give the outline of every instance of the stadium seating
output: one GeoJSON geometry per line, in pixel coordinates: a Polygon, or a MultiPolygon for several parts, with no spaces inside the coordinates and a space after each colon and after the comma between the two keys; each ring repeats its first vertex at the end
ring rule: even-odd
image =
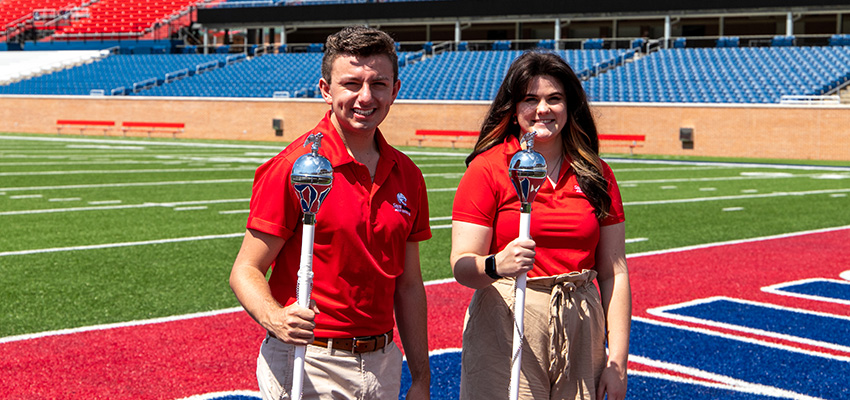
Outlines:
{"type": "Polygon", "coordinates": [[[147,96],[186,96],[209,97],[314,97],[318,96],[317,85],[320,75],[322,53],[284,53],[263,55],[244,62],[234,64],[156,87],[135,94],[147,96]]]}
{"type": "MultiPolygon", "coordinates": [[[[505,51],[471,51],[445,52],[423,61],[404,68],[399,72],[402,83],[402,88],[399,95],[399,99],[452,100],[489,100],[493,98],[511,62],[523,52],[518,50],[509,50],[505,51]]],[[[577,72],[590,70],[604,65],[613,65],[622,51],[614,50],[561,50],[557,51],[577,72]]]]}
{"type": "Polygon", "coordinates": [[[111,55],[99,61],[21,81],[0,87],[0,94],[56,94],[60,95],[123,94],[132,92],[135,88],[139,90],[153,83],[155,85],[165,83],[168,74],[177,75],[183,70],[193,71],[199,65],[211,62],[218,64],[226,59],[227,55],[111,55]]]}
{"type": "Polygon", "coordinates": [[[57,27],[53,39],[67,39],[91,35],[96,35],[110,37],[135,37],[143,33],[150,31],[185,12],[192,6],[196,4],[199,0],[150,0],[143,2],[139,2],[131,0],[102,0],[89,4],[85,9],[88,18],[70,18],[66,25],[57,27]]]}
{"type": "Polygon", "coordinates": [[[107,52],[96,51],[42,51],[20,52],[0,52],[0,84],[14,82],[90,62],[107,54],[107,52]]]}
{"type": "Polygon", "coordinates": [[[663,50],[588,80],[585,85],[591,99],[598,101],[651,102],[764,103],[778,103],[782,95],[819,95],[850,79],[850,47],[776,47],[736,48],[724,47],[663,50]]]}
{"type": "MultiPolygon", "coordinates": [[[[599,102],[635,102],[778,103],[783,95],[822,95],[850,80],[850,46],[795,47],[783,45],[767,47],[673,48],[635,57],[635,49],[552,50],[565,59],[584,80],[584,85],[590,99],[599,102]]],[[[0,87],[0,94],[64,94],[87,95],[92,93],[110,95],[222,97],[320,97],[317,88],[322,52],[268,54],[250,57],[246,54],[225,53],[209,55],[187,54],[113,55],[97,61],[66,69],[34,67],[42,75],[0,87]]],[[[398,99],[437,100],[491,100],[509,66],[522,50],[452,51],[429,55],[422,51],[399,53],[400,78],[403,84],[398,99]]],[[[28,55],[35,52],[8,52],[13,55],[28,55]]],[[[26,64],[22,57],[17,63],[26,64]]]]}

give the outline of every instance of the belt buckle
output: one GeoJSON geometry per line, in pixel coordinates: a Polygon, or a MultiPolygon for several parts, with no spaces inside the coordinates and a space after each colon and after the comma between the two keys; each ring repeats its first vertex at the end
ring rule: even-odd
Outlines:
{"type": "Polygon", "coordinates": [[[370,336],[368,337],[357,337],[353,338],[352,353],[356,354],[361,353],[365,353],[373,351],[377,348],[377,338],[374,336],[370,336]],[[364,347],[362,350],[360,347],[362,344],[364,347]]]}

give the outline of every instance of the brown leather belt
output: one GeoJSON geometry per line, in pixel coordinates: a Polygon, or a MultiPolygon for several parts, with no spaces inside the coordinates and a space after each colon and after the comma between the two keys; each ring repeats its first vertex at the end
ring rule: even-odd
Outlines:
{"type": "Polygon", "coordinates": [[[385,334],[367,337],[343,338],[314,338],[313,345],[327,348],[330,341],[332,349],[347,351],[355,354],[362,353],[366,353],[383,349],[387,344],[393,340],[393,332],[392,330],[385,334]]]}
{"type": "MultiPolygon", "coordinates": [[[[340,350],[350,352],[355,354],[372,352],[383,349],[389,343],[393,340],[393,331],[391,330],[385,334],[367,337],[345,338],[314,338],[312,345],[328,348],[328,342],[332,342],[331,347],[336,350],[340,350]]],[[[268,332],[270,337],[277,338],[272,332],[268,332]]]]}

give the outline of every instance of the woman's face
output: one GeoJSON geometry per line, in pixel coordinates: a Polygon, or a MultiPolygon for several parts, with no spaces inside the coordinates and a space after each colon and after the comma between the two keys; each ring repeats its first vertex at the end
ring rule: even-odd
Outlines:
{"type": "Polygon", "coordinates": [[[566,95],[560,82],[547,74],[533,78],[523,99],[516,107],[518,123],[523,133],[527,132],[536,131],[535,141],[544,142],[559,138],[560,133],[567,122],[567,112],[566,95]]]}

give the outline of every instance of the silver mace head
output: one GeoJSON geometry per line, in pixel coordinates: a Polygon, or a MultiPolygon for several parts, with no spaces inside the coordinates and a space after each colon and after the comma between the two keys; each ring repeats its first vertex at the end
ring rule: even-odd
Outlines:
{"type": "Polygon", "coordinates": [[[308,136],[303,146],[312,143],[311,152],[298,157],[293,165],[291,176],[291,184],[299,197],[302,210],[304,214],[304,224],[315,224],[315,215],[331,189],[333,178],[333,169],[329,160],[318,153],[323,134],[319,132],[308,136]]]}
{"type": "Polygon", "coordinates": [[[518,151],[511,159],[509,166],[509,176],[521,203],[521,212],[527,213],[531,211],[531,204],[534,200],[539,189],[542,185],[546,178],[547,166],[545,158],[539,153],[533,150],[535,132],[528,132],[522,136],[521,141],[526,143],[526,149],[518,151]]]}

